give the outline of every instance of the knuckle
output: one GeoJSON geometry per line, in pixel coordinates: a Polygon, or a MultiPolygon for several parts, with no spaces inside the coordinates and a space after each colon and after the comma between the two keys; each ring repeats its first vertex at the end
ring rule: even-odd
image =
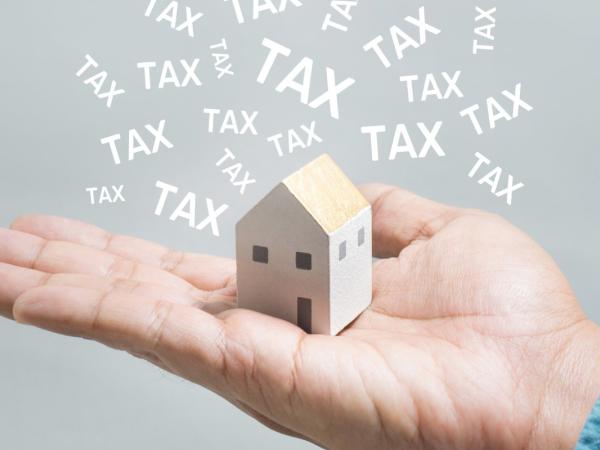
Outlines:
{"type": "Polygon", "coordinates": [[[149,348],[154,352],[159,350],[163,343],[166,330],[170,321],[174,306],[173,303],[163,300],[158,300],[153,308],[153,312],[149,323],[145,331],[146,339],[149,344],[149,348]]]}
{"type": "Polygon", "coordinates": [[[106,272],[106,276],[110,277],[126,279],[132,279],[138,267],[138,263],[134,261],[125,258],[121,258],[117,257],[113,263],[109,267],[106,272]]]}
{"type": "Polygon", "coordinates": [[[183,261],[186,254],[180,251],[170,250],[169,248],[160,258],[160,268],[164,270],[169,272],[173,272],[183,261]]]}

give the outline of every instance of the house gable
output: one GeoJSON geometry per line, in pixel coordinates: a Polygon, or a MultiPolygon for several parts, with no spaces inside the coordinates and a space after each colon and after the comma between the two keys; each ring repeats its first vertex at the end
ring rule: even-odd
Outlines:
{"type": "Polygon", "coordinates": [[[236,225],[236,232],[246,229],[256,232],[257,228],[266,231],[280,228],[291,233],[295,233],[295,227],[301,228],[306,232],[318,234],[325,236],[327,234],[320,225],[299,200],[289,189],[284,183],[279,183],[251,209],[240,219],[236,225]]]}
{"type": "Polygon", "coordinates": [[[311,308],[310,331],[323,334],[330,334],[329,273],[329,236],[291,193],[285,185],[280,183],[239,221],[236,227],[236,235],[238,306],[271,315],[301,325],[297,320],[306,319],[300,307],[308,302],[311,308]]]}

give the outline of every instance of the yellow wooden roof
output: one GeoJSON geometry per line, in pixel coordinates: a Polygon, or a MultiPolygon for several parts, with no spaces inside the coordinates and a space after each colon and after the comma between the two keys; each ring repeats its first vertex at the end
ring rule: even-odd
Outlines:
{"type": "Polygon", "coordinates": [[[300,202],[324,230],[328,233],[334,232],[355,216],[370,205],[350,180],[327,154],[323,154],[296,172],[287,177],[283,182],[288,189],[300,202]]]}

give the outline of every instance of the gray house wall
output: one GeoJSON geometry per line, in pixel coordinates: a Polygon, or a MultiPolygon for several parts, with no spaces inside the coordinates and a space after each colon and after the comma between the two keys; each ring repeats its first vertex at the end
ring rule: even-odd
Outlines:
{"type": "Polygon", "coordinates": [[[335,335],[351,322],[366,308],[370,305],[372,297],[372,219],[371,207],[362,211],[338,230],[330,236],[330,265],[331,269],[330,288],[331,316],[331,333],[335,335]],[[364,228],[364,243],[359,246],[357,241],[360,228],[364,228]],[[340,261],[340,246],[341,242],[346,242],[345,249],[345,257],[340,261]]]}
{"type": "Polygon", "coordinates": [[[329,241],[328,236],[292,194],[285,185],[279,184],[246,215],[237,224],[236,233],[238,306],[278,317],[293,323],[297,323],[297,309],[298,297],[308,298],[312,299],[312,332],[322,334],[330,334],[329,281],[329,241]],[[296,252],[303,252],[312,254],[312,270],[296,269],[296,252]],[[269,248],[267,264],[253,262],[252,251],[254,244],[269,248]]]}

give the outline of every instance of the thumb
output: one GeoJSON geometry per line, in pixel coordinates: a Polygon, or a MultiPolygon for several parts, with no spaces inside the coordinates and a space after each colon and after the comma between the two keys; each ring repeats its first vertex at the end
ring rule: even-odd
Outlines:
{"type": "Polygon", "coordinates": [[[416,240],[431,237],[451,221],[464,212],[459,208],[445,205],[432,201],[400,188],[383,184],[368,184],[358,187],[362,193],[372,206],[373,214],[373,254],[377,257],[390,257],[397,256],[406,247],[416,240]]]}

